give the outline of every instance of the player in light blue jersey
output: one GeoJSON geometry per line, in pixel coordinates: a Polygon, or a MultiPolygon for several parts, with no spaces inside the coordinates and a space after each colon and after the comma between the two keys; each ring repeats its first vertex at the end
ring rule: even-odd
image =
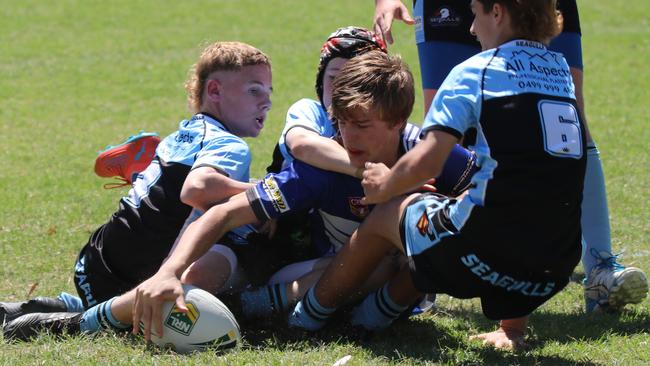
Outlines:
{"type": "MultiPolygon", "coordinates": [[[[0,308],[9,321],[4,327],[5,338],[26,339],[45,328],[57,333],[63,330],[93,332],[101,327],[116,328],[127,328],[131,318],[130,289],[154,274],[168,254],[191,211],[203,211],[214,204],[250,187],[249,179],[250,149],[242,137],[255,137],[260,133],[271,105],[270,96],[272,91],[270,60],[264,53],[249,45],[238,42],[217,42],[204,49],[186,85],[191,109],[197,114],[180,122],[178,130],[167,137],[157,146],[155,158],[149,166],[137,176],[128,195],[120,200],[119,208],[104,225],[97,229],[79,255],[75,268],[74,280],[80,299],[69,295],[47,300],[35,299],[24,303],[12,304],[2,303],[0,308]]],[[[236,258],[230,249],[222,245],[216,245],[184,274],[184,281],[212,291],[222,286],[236,269],[236,258]],[[202,267],[222,267],[221,276],[204,277],[202,267]]]]}
{"type": "Polygon", "coordinates": [[[438,91],[423,127],[423,140],[392,167],[368,162],[363,177],[366,204],[384,202],[372,212],[331,263],[319,281],[296,306],[289,320],[289,325],[309,330],[318,330],[368,275],[385,253],[397,248],[409,257],[409,265],[378,291],[370,295],[353,311],[352,322],[370,329],[386,328],[423,292],[446,293],[459,298],[480,298],[484,314],[489,318],[501,320],[499,331],[480,336],[498,347],[512,347],[522,342],[528,315],[564,287],[581,254],[580,208],[586,157],[585,130],[576,102],[568,65],[562,55],[548,50],[544,44],[560,30],[554,0],[473,0],[472,7],[475,17],[471,29],[486,50],[454,68],[438,91]],[[476,139],[469,144],[477,154],[480,169],[472,179],[472,188],[456,199],[434,194],[403,195],[439,171],[456,142],[471,129],[476,131],[476,139]],[[536,19],[528,23],[520,19],[536,19]]]}
{"type": "MultiPolygon", "coordinates": [[[[582,262],[586,277],[584,282],[586,311],[613,311],[621,309],[627,304],[640,302],[647,296],[648,286],[645,273],[639,268],[623,266],[617,262],[617,256],[612,254],[612,247],[605,181],[599,151],[587,127],[587,167],[585,175],[581,224],[583,231],[583,247],[582,262]]],[[[469,7],[470,1],[413,0],[413,18],[400,0],[375,0],[374,28],[389,43],[393,42],[391,27],[394,18],[415,25],[415,37],[418,49],[426,112],[442,82],[452,67],[480,51],[480,45],[468,31],[473,18],[469,7]]],[[[551,40],[549,49],[563,54],[569,64],[579,109],[586,123],[583,93],[583,66],[580,22],[576,0],[558,0],[558,8],[563,17],[563,31],[551,40]]]]}

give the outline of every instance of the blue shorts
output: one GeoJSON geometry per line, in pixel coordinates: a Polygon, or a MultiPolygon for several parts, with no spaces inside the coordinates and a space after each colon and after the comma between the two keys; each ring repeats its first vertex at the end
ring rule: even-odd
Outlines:
{"type": "Polygon", "coordinates": [[[582,70],[583,66],[581,36],[579,33],[573,32],[563,32],[556,37],[552,39],[548,49],[553,51],[562,53],[567,61],[567,62],[570,67],[582,70]]]}
{"type": "Polygon", "coordinates": [[[570,270],[554,270],[553,263],[547,264],[540,260],[537,268],[531,268],[526,265],[519,265],[523,258],[512,258],[507,249],[513,242],[521,247],[522,242],[508,232],[499,231],[497,227],[492,227],[491,232],[481,225],[480,221],[476,224],[471,217],[461,230],[457,229],[452,222],[449,215],[457,201],[438,194],[425,193],[418,196],[410,202],[403,214],[400,224],[400,231],[403,247],[408,257],[411,276],[414,286],[420,291],[427,293],[445,293],[458,298],[480,298],[483,312],[487,318],[498,320],[521,317],[529,314],[565,287],[569,280],[570,270]]]}
{"type": "Polygon", "coordinates": [[[481,51],[480,47],[461,43],[442,41],[430,41],[417,44],[423,89],[438,89],[453,67],[481,51]]]}

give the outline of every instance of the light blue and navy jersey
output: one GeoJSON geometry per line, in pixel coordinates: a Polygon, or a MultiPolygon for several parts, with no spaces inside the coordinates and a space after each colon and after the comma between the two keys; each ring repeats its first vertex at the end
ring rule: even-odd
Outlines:
{"type": "Polygon", "coordinates": [[[190,119],[180,122],[178,130],[165,138],[158,146],[154,160],[136,179],[127,197],[122,198],[117,212],[113,214],[109,222],[100,228],[101,237],[94,241],[101,240],[101,253],[107,268],[125,281],[144,280],[154,273],[167,255],[192,208],[180,201],[181,190],[187,176],[192,169],[206,166],[211,167],[234,180],[245,182],[249,181],[250,150],[243,140],[229,132],[223,124],[206,114],[197,114],[190,119]]]}
{"type": "MultiPolygon", "coordinates": [[[[300,127],[314,132],[321,136],[331,138],[335,136],[336,130],[326,111],[319,102],[314,100],[305,98],[300,100],[292,105],[289,109],[287,113],[285,125],[280,137],[278,144],[281,153],[284,159],[283,167],[288,166],[294,159],[285,141],[286,135],[290,130],[296,127],[300,127]]],[[[406,151],[414,147],[419,140],[420,129],[417,126],[407,123],[401,137],[401,148],[406,151]]]]}
{"type": "Polygon", "coordinates": [[[524,40],[514,40],[494,49],[485,51],[456,66],[444,81],[434,99],[423,126],[423,131],[438,130],[449,133],[459,138],[471,131],[476,136],[470,147],[477,155],[478,172],[474,175],[469,193],[451,209],[450,217],[456,228],[461,229],[471,217],[474,225],[485,226],[486,235],[495,232],[507,233],[522,230],[540,242],[547,238],[550,244],[555,236],[568,237],[565,232],[580,233],[580,206],[585,165],[585,129],[578,112],[569,67],[561,54],[548,51],[543,44],[524,40]]]}

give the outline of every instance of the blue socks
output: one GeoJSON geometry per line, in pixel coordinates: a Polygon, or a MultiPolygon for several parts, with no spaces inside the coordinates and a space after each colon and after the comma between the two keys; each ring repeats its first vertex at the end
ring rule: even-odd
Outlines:
{"type": "Polygon", "coordinates": [[[408,305],[403,306],[396,303],[390,298],[388,291],[388,283],[385,286],[367,296],[365,300],[352,311],[351,325],[360,325],[369,330],[376,330],[385,328],[391,325],[392,322],[400,316],[400,314],[408,309],[408,305]]]}
{"type": "Polygon", "coordinates": [[[329,318],[336,310],[336,308],[327,308],[321,305],[316,298],[314,292],[314,286],[308,290],[305,296],[295,307],[288,320],[289,327],[293,327],[311,331],[315,331],[321,329],[326,323],[329,318]]]}
{"type": "Polygon", "coordinates": [[[64,302],[68,312],[83,312],[84,310],[83,304],[81,299],[66,292],[63,292],[58,295],[58,299],[64,302]]]}
{"type": "Polygon", "coordinates": [[[582,227],[583,243],[583,256],[582,261],[586,277],[590,274],[593,268],[599,263],[599,259],[589,254],[595,251],[599,253],[604,252],[611,253],[611,238],[608,207],[604,176],[598,150],[594,143],[589,143],[587,147],[587,161],[583,194],[581,223],[582,227]]]}
{"type": "Polygon", "coordinates": [[[285,284],[276,284],[258,288],[250,291],[243,292],[240,297],[242,309],[242,312],[245,318],[265,317],[273,314],[274,313],[278,314],[287,311],[288,303],[285,284]]]}
{"type": "Polygon", "coordinates": [[[111,311],[111,305],[115,298],[114,297],[91,308],[83,313],[83,314],[80,326],[81,331],[85,333],[96,333],[102,329],[125,330],[131,327],[131,325],[122,323],[114,317],[111,311]]]}

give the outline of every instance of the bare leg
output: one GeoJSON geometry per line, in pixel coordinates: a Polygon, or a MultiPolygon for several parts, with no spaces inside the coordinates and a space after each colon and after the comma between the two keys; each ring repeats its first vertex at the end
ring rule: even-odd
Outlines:
{"type": "Polygon", "coordinates": [[[381,261],[390,251],[396,247],[403,252],[399,231],[399,219],[403,210],[410,198],[399,197],[376,207],[352,236],[349,243],[336,255],[317,284],[315,290],[316,299],[324,306],[330,308],[336,308],[342,304],[359,289],[381,261]]]}
{"type": "MultiPolygon", "coordinates": [[[[401,263],[400,258],[405,258],[402,256],[398,257],[391,255],[383,257],[380,262],[374,269],[367,280],[347,299],[351,302],[359,300],[366,296],[370,292],[375,290],[382,286],[394,276],[400,268],[401,263]]],[[[303,297],[308,289],[315,285],[322,276],[333,257],[331,258],[325,258],[317,264],[313,270],[302,277],[286,285],[288,305],[290,307],[303,297]]]]}
{"type": "Polygon", "coordinates": [[[110,310],[115,318],[117,320],[124,324],[132,324],[132,310],[133,304],[135,300],[135,290],[131,290],[126,293],[115,298],[115,299],[111,304],[110,310]]]}
{"type": "Polygon", "coordinates": [[[425,117],[428,112],[432,103],[433,99],[437,93],[437,89],[423,89],[424,109],[424,111],[425,117]]]}
{"type": "Polygon", "coordinates": [[[230,261],[223,254],[213,251],[209,251],[198,260],[190,265],[180,278],[182,283],[191,284],[214,294],[221,289],[230,277],[232,270],[230,261]]]}

